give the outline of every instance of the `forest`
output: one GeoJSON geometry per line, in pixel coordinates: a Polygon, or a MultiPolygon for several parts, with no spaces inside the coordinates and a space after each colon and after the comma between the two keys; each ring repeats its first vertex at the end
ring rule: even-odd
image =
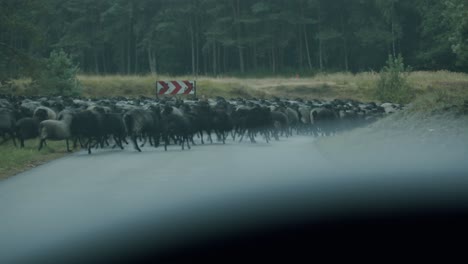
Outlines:
{"type": "Polygon", "coordinates": [[[53,50],[62,50],[69,54],[83,74],[123,74],[128,75],[152,73],[178,75],[182,74],[203,75],[250,75],[254,76],[296,73],[379,71],[385,63],[389,55],[402,55],[413,70],[444,70],[468,72],[468,4],[463,0],[227,0],[0,0],[0,81],[31,75],[41,67],[41,59],[47,58],[53,50]]]}

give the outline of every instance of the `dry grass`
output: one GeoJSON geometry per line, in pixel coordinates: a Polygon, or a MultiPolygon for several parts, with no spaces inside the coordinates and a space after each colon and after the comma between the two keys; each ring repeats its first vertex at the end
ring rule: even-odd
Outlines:
{"type": "MultiPolygon", "coordinates": [[[[197,95],[211,97],[217,96],[232,97],[253,97],[268,98],[273,96],[310,99],[316,98],[321,99],[348,98],[363,101],[376,101],[375,88],[380,74],[376,72],[364,72],[359,74],[345,73],[319,74],[312,77],[289,78],[283,77],[252,78],[220,77],[171,76],[163,75],[134,75],[130,76],[124,75],[109,75],[105,76],[95,75],[82,75],[78,77],[83,87],[83,95],[87,97],[99,97],[122,96],[128,97],[155,96],[155,80],[196,80],[198,88],[197,95]]],[[[430,72],[419,72],[410,73],[408,81],[415,89],[418,95],[424,94],[428,92],[438,92],[442,91],[453,97],[468,99],[468,74],[444,71],[430,72]]],[[[12,87],[1,87],[0,92],[27,95],[36,93],[30,87],[28,79],[14,80],[12,87]]]]}

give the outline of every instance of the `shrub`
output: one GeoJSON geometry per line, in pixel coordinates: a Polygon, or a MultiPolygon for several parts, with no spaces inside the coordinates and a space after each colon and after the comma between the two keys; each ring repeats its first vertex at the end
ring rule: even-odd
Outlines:
{"type": "Polygon", "coordinates": [[[409,103],[414,97],[414,92],[412,88],[409,84],[407,80],[408,76],[410,72],[410,68],[404,65],[402,56],[400,55],[396,57],[390,56],[380,73],[380,77],[377,83],[377,88],[376,93],[379,100],[388,102],[404,104],[405,103],[409,103]]]}
{"type": "Polygon", "coordinates": [[[81,92],[81,86],[76,76],[78,72],[78,66],[74,65],[70,57],[62,50],[53,50],[50,54],[49,58],[44,61],[45,67],[34,80],[34,82],[38,89],[42,94],[72,96],[78,96],[81,92]]]}

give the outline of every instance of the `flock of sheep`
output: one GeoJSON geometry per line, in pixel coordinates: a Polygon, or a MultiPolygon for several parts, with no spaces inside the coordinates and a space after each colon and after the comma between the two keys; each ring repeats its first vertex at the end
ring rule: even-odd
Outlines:
{"type": "Polygon", "coordinates": [[[46,144],[47,140],[66,140],[67,150],[70,151],[69,140],[75,149],[79,145],[90,153],[93,148],[116,147],[123,149],[130,139],[136,150],[148,143],[156,148],[163,142],[165,150],[170,143],[180,145],[182,149],[195,144],[194,137],[204,144],[204,136],[210,143],[214,142],[212,136],[216,136],[216,140],[224,143],[228,137],[241,142],[245,136],[254,143],[259,135],[267,142],[296,134],[304,134],[316,136],[327,136],[341,131],[368,124],[387,114],[398,110],[401,106],[393,104],[378,105],[374,103],[363,103],[351,100],[342,100],[324,101],[318,100],[306,101],[299,99],[293,100],[276,98],[271,100],[259,99],[244,99],[240,98],[227,100],[223,98],[183,100],[174,98],[155,99],[142,97],[138,99],[117,98],[107,99],[93,99],[54,97],[26,97],[0,96],[0,134],[4,142],[11,139],[15,145],[18,139],[20,147],[24,147],[24,140],[40,137],[39,151],[46,144]]]}

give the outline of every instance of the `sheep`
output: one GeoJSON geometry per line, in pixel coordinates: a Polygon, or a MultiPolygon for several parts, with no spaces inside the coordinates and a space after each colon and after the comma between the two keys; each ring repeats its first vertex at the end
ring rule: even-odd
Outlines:
{"type": "Polygon", "coordinates": [[[93,139],[96,143],[95,145],[99,144],[103,147],[102,139],[103,140],[102,118],[101,114],[94,111],[86,110],[74,114],[73,119],[70,126],[71,136],[75,137],[75,141],[74,145],[76,146],[76,140],[82,141],[82,139],[87,139],[87,143],[85,145],[88,150],[88,154],[91,154],[91,149],[93,146],[93,139]]]}
{"type": "Polygon", "coordinates": [[[15,114],[11,109],[5,108],[0,108],[0,133],[3,137],[4,140],[0,143],[1,144],[5,143],[8,139],[6,137],[7,133],[9,135],[12,140],[15,147],[16,147],[15,132],[15,125],[16,121],[15,114]]]}
{"type": "Polygon", "coordinates": [[[103,124],[102,126],[103,130],[102,133],[106,139],[109,135],[113,135],[112,136],[116,145],[122,149],[124,149],[122,143],[124,141],[127,145],[128,143],[125,139],[126,134],[125,127],[125,126],[122,119],[123,115],[114,113],[106,113],[105,115],[104,113],[102,120],[103,124]]]}
{"type": "Polygon", "coordinates": [[[226,106],[222,106],[215,109],[214,108],[213,123],[213,127],[219,139],[225,144],[226,137],[226,133],[227,133],[233,129],[233,124],[232,120],[225,107],[226,106]]]}
{"type": "Polygon", "coordinates": [[[55,112],[55,111],[48,107],[44,106],[38,106],[34,111],[33,116],[37,116],[38,115],[43,116],[45,111],[46,115],[46,119],[44,120],[50,119],[48,120],[53,120],[57,119],[57,115],[55,112]]]}
{"type": "Polygon", "coordinates": [[[46,120],[48,116],[46,111],[42,109],[38,110],[40,111],[37,111],[34,117],[24,117],[17,121],[15,127],[16,135],[20,141],[20,147],[24,149],[24,140],[29,139],[35,138],[39,136],[39,123],[44,120],[46,120]]]}
{"type": "Polygon", "coordinates": [[[253,107],[241,107],[236,110],[232,115],[233,121],[236,127],[237,133],[242,137],[238,140],[241,142],[246,132],[251,142],[255,144],[255,135],[259,132],[264,135],[264,136],[268,144],[269,141],[269,136],[267,128],[271,127],[273,123],[270,112],[270,108],[266,107],[260,107],[258,104],[253,107]]]}
{"type": "Polygon", "coordinates": [[[335,121],[336,121],[337,117],[336,113],[331,109],[329,105],[327,105],[324,107],[316,108],[312,109],[310,114],[311,122],[315,127],[316,125],[316,129],[320,130],[324,135],[328,136],[332,134],[334,130],[333,127],[335,121]]]}
{"type": "Polygon", "coordinates": [[[302,130],[306,133],[310,133],[311,131],[311,122],[310,115],[311,107],[306,105],[300,105],[297,110],[300,115],[300,122],[302,130]]]}
{"type": "Polygon", "coordinates": [[[194,114],[194,118],[192,123],[196,134],[197,133],[198,133],[201,140],[201,143],[204,144],[203,136],[203,132],[206,132],[208,136],[208,140],[212,143],[213,143],[211,136],[211,133],[213,129],[213,112],[210,106],[207,102],[202,101],[197,105],[192,106],[192,110],[194,114]]]}
{"type": "Polygon", "coordinates": [[[41,106],[41,105],[39,102],[33,101],[29,99],[26,99],[21,102],[20,106],[25,114],[29,117],[33,116],[34,112],[37,108],[41,106]]]}
{"type": "Polygon", "coordinates": [[[286,107],[284,113],[288,116],[290,131],[289,129],[291,137],[293,135],[292,132],[293,128],[297,128],[295,129],[298,130],[298,126],[300,121],[300,119],[299,115],[297,111],[290,107],[286,107]]]}
{"type": "Polygon", "coordinates": [[[66,140],[67,152],[71,152],[69,145],[69,140],[71,137],[71,131],[70,126],[72,122],[73,118],[73,114],[65,110],[58,114],[61,116],[61,120],[45,120],[39,123],[39,129],[40,143],[38,149],[40,151],[45,143],[46,145],[46,140],[66,140]]]}
{"type": "Polygon", "coordinates": [[[189,142],[191,131],[191,126],[188,118],[180,115],[176,112],[174,112],[174,108],[170,106],[166,105],[163,110],[161,117],[162,117],[163,131],[163,138],[165,143],[164,147],[166,152],[169,144],[169,137],[174,137],[179,139],[183,151],[185,143],[189,149],[191,148],[189,142]]]}
{"type": "Polygon", "coordinates": [[[270,113],[272,121],[273,121],[273,135],[275,138],[275,140],[279,140],[279,133],[281,133],[281,135],[285,135],[287,138],[289,135],[289,123],[288,116],[282,112],[278,111],[271,111],[270,113]]]}
{"type": "Polygon", "coordinates": [[[137,137],[145,137],[145,141],[142,145],[143,147],[146,142],[146,136],[148,136],[151,144],[152,139],[154,139],[155,144],[153,145],[157,146],[157,142],[159,142],[158,125],[154,122],[157,118],[156,113],[158,111],[151,111],[139,109],[135,109],[127,112],[123,115],[123,120],[127,134],[130,136],[135,148],[138,152],[142,152],[137,142],[137,137]]]}

